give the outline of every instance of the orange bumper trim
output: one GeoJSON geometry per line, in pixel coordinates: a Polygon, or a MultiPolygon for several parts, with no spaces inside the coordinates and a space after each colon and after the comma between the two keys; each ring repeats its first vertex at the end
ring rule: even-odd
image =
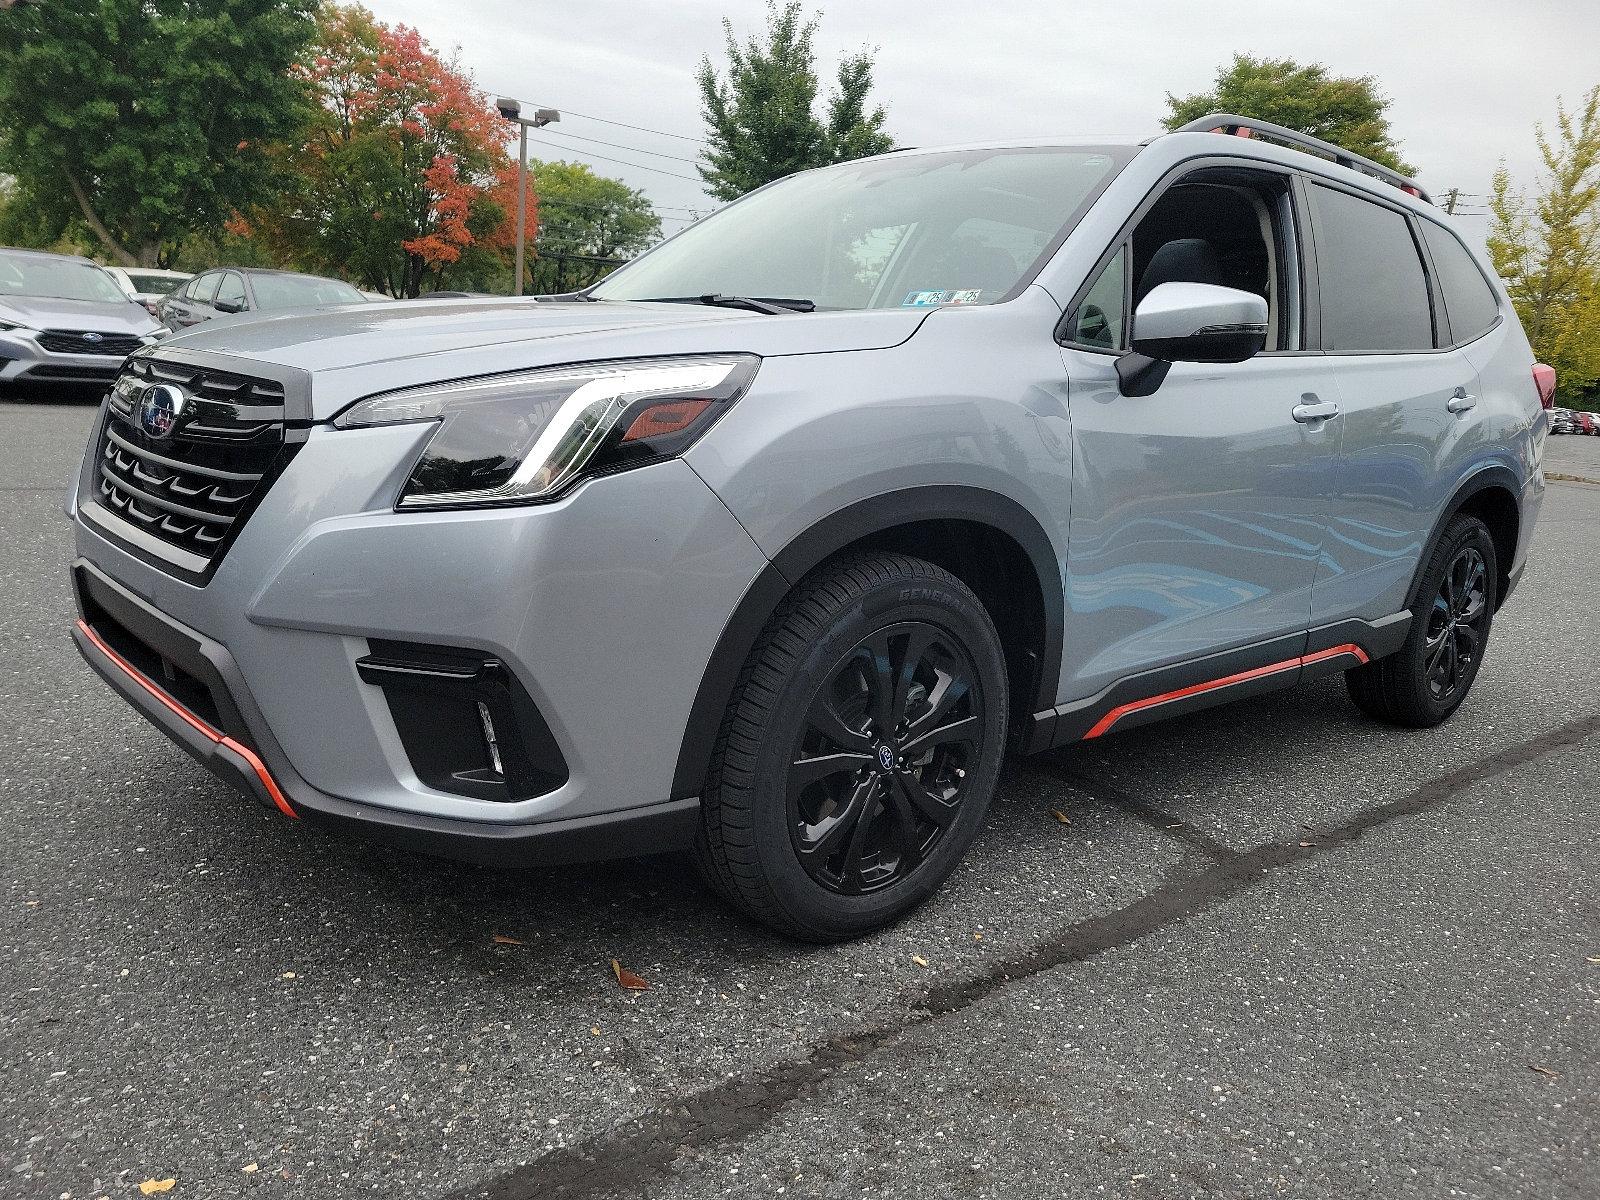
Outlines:
{"type": "Polygon", "coordinates": [[[184,706],[116,652],[84,620],[78,619],[75,625],[91,642],[127,676],[171,712],[208,740],[234,753],[252,769],[279,811],[289,818],[298,819],[298,815],[285,796],[258,755],[248,747],[213,727],[184,706]]]}
{"type": "Polygon", "coordinates": [[[1369,655],[1356,644],[1344,644],[1313,653],[1139,700],[1129,702],[1112,709],[1083,736],[1085,740],[1098,737],[1109,731],[1120,719],[1130,713],[1255,679],[1277,674],[1336,657],[1351,656],[1363,664],[1369,661],[1369,655]]]}

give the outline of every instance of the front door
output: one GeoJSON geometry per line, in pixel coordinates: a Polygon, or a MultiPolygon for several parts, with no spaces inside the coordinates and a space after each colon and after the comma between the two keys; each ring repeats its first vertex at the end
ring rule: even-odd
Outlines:
{"type": "Polygon", "coordinates": [[[1327,495],[1339,450],[1338,396],[1322,355],[1304,353],[1302,226],[1289,173],[1242,166],[1199,168],[1179,178],[1143,208],[1099,274],[1076,300],[1066,320],[1073,463],[1073,491],[1066,584],[1069,637],[1063,664],[1062,700],[1084,701],[1132,675],[1236,649],[1216,674],[1295,660],[1302,652],[1328,513],[1327,495]],[[1244,364],[1175,364],[1152,396],[1121,396],[1113,362],[1127,348],[1130,316],[1146,293],[1168,281],[1202,283],[1251,291],[1267,299],[1271,332],[1267,351],[1244,364]]]}

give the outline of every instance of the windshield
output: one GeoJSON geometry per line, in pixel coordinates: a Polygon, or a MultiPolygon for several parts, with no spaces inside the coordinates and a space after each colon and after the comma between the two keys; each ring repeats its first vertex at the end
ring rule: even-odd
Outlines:
{"type": "Polygon", "coordinates": [[[128,297],[107,272],[94,264],[29,256],[0,254],[0,295],[8,295],[112,303],[127,303],[128,297]]]}
{"type": "Polygon", "coordinates": [[[189,277],[182,275],[152,274],[129,270],[127,274],[137,292],[144,294],[169,294],[189,277]]]}
{"type": "Polygon", "coordinates": [[[613,274],[590,293],[601,300],[642,300],[719,294],[813,300],[821,309],[856,309],[994,303],[1011,293],[1059,243],[1091,201],[1132,154],[1127,149],[1051,147],[893,155],[800,174],[763,189],[712,216],[613,274]]]}
{"type": "Polygon", "coordinates": [[[258,309],[269,310],[306,306],[357,303],[363,303],[364,299],[356,288],[339,281],[309,276],[287,275],[255,275],[252,281],[258,309]]]}

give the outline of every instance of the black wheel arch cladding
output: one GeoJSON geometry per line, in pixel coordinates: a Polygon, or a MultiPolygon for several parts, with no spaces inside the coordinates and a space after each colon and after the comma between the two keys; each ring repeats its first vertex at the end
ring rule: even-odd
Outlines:
{"type": "Polygon", "coordinates": [[[851,548],[872,545],[874,540],[907,528],[955,521],[986,529],[1015,546],[1031,566],[1042,631],[1035,662],[1029,664],[1034,686],[1013,696],[1013,718],[1018,720],[1055,704],[1064,635],[1064,597],[1059,554],[1038,519],[1018,502],[984,487],[937,485],[890,491],[853,503],[827,516],[790,541],[757,576],[727,622],[699,683],[676,763],[672,798],[696,797],[704,786],[719,726],[741,670],[767,624],[791,588],[822,563],[851,548]]]}

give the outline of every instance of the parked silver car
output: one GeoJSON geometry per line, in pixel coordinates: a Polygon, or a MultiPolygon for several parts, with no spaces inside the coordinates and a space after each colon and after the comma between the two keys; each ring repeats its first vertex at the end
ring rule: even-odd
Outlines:
{"type": "Polygon", "coordinates": [[[1520,579],[1544,489],[1541,461],[1553,372],[1538,366],[1502,288],[1415,183],[1318,141],[1223,114],[1140,146],[1050,141],[895,153],[797,175],[750,194],[579,295],[553,303],[432,299],[216,327],[134,356],[94,429],[75,495],[77,646],[102,677],[196,757],[279,810],[436,850],[514,864],[693,848],[715,889],[746,913],[800,938],[846,938],[890,921],[935,891],[978,833],[1006,751],[1040,751],[1339,671],[1361,710],[1396,725],[1432,726],[1460,706],[1480,669],[1493,615],[1520,579]]]}
{"type": "Polygon", "coordinates": [[[170,330],[182,331],[218,317],[231,317],[243,314],[276,314],[292,310],[365,303],[367,299],[356,287],[338,280],[266,268],[220,268],[200,274],[163,298],[158,304],[157,315],[170,330]]]}
{"type": "Polygon", "coordinates": [[[112,382],[127,356],[165,333],[141,304],[127,296],[106,270],[86,258],[0,247],[0,384],[76,384],[112,382]]]}

